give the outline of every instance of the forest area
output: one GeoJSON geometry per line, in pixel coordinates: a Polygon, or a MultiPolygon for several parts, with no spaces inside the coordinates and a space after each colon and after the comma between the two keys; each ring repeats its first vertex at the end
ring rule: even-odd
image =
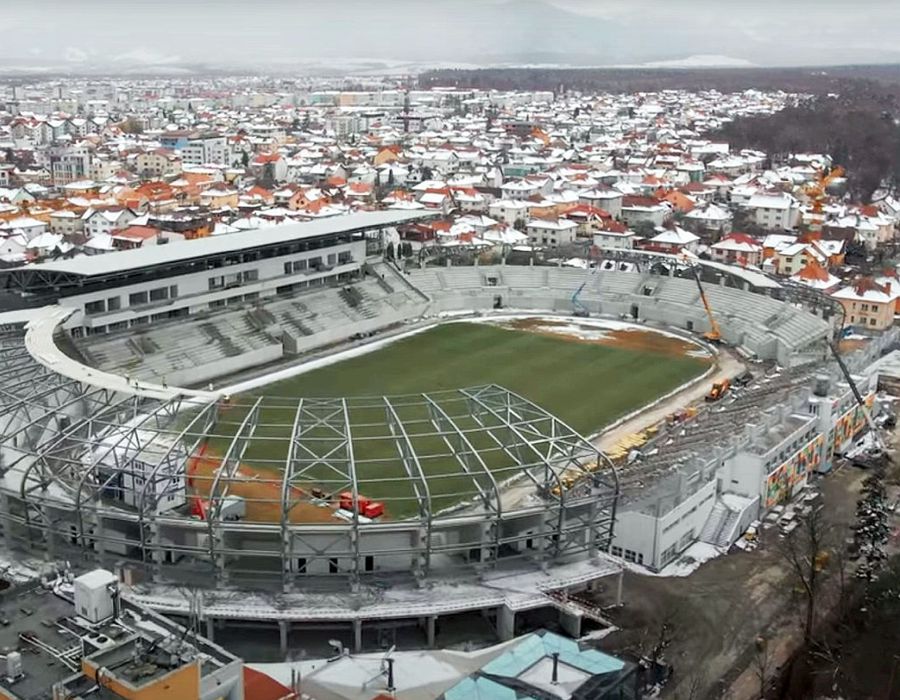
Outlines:
{"type": "Polygon", "coordinates": [[[855,201],[870,202],[883,186],[888,193],[893,193],[900,182],[900,128],[897,123],[898,103],[891,87],[869,81],[854,81],[846,86],[843,92],[837,95],[819,95],[805,102],[768,116],[740,117],[727,124],[711,137],[729,142],[733,149],[752,148],[764,151],[774,158],[792,153],[822,153],[831,155],[835,165],[843,166],[847,172],[849,193],[855,201]]]}

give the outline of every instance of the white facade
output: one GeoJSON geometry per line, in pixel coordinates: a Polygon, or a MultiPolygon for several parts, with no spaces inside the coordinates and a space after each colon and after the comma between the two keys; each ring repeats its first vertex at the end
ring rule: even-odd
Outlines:
{"type": "MultiPolygon", "coordinates": [[[[629,561],[658,571],[673,561],[696,540],[714,505],[716,496],[716,481],[708,478],[698,489],[664,514],[657,514],[650,504],[647,510],[622,510],[617,515],[611,552],[615,556],[619,556],[629,561]]],[[[703,479],[699,472],[692,478],[703,479]]]]}
{"type": "Polygon", "coordinates": [[[593,238],[594,246],[605,249],[633,249],[635,235],[634,232],[626,231],[622,233],[609,231],[595,232],[593,238]]]}
{"type": "Polygon", "coordinates": [[[194,165],[215,164],[228,165],[228,149],[226,136],[210,135],[190,139],[182,151],[182,163],[194,165]]]}
{"type": "Polygon", "coordinates": [[[283,286],[314,286],[339,275],[356,273],[365,259],[365,241],[353,241],[304,253],[263,259],[200,272],[122,286],[112,289],[67,297],[60,304],[78,309],[65,323],[67,329],[83,329],[84,334],[103,332],[184,315],[206,312],[237,300],[247,300],[257,297],[274,296],[283,286]]]}
{"type": "Polygon", "coordinates": [[[532,245],[553,246],[563,245],[572,243],[576,238],[578,226],[575,222],[563,219],[555,220],[545,220],[535,219],[529,221],[526,226],[526,232],[532,245]]]}
{"type": "Polygon", "coordinates": [[[752,196],[746,206],[752,214],[754,223],[763,229],[776,231],[793,229],[798,225],[800,218],[800,209],[797,200],[792,196],[786,193],[770,194],[763,193],[752,196]]]}
{"type": "Polygon", "coordinates": [[[125,427],[108,435],[95,445],[91,453],[84,458],[86,462],[97,465],[98,472],[104,480],[103,490],[106,495],[137,509],[145,508],[161,513],[186,504],[185,479],[186,465],[189,456],[184,446],[173,438],[164,439],[145,431],[129,432],[125,427]]]}

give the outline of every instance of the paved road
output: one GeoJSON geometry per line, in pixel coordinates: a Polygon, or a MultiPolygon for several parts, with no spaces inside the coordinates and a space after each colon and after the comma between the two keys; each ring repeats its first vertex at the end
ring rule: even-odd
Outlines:
{"type": "Polygon", "coordinates": [[[737,376],[744,371],[745,365],[730,351],[722,348],[717,358],[717,368],[715,373],[696,382],[689,387],[649,409],[640,412],[632,418],[603,432],[593,440],[593,444],[602,451],[610,451],[621,438],[641,431],[663,420],[678,409],[703,400],[713,382],[737,376]]]}

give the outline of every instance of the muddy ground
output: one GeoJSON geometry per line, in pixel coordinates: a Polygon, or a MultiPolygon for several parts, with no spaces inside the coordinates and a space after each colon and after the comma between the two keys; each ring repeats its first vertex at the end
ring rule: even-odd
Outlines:
{"type": "MultiPolygon", "coordinates": [[[[622,629],[603,639],[603,648],[611,652],[646,652],[658,637],[663,622],[672,626],[672,641],[664,656],[675,668],[675,678],[663,697],[695,699],[724,697],[724,689],[736,681],[752,662],[753,643],[758,635],[774,636],[785,625],[796,629],[804,606],[786,566],[776,549],[777,535],[769,531],[763,538],[761,547],[753,552],[737,552],[711,560],[688,577],[666,578],[626,572],[624,587],[624,607],[611,612],[613,622],[622,629]]],[[[821,480],[829,521],[843,529],[853,520],[862,472],[846,468],[821,480]]],[[[755,679],[752,670],[736,684],[753,696],[755,679]]],[[[614,604],[615,588],[597,593],[597,602],[605,606],[614,604]]],[[[744,697],[736,692],[729,697],[744,697]]]]}

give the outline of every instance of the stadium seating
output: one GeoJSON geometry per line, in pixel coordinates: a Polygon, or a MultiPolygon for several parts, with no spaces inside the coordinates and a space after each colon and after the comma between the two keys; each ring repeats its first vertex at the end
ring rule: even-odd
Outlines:
{"type": "Polygon", "coordinates": [[[346,327],[348,336],[353,333],[354,324],[383,318],[393,319],[400,315],[415,316],[425,307],[422,298],[399,278],[392,284],[373,276],[350,285],[316,288],[292,297],[271,297],[240,307],[221,310],[184,321],[159,324],[131,330],[127,333],[88,337],[78,341],[78,348],[89,362],[105,370],[138,379],[161,382],[193,368],[208,366],[257,351],[281,345],[281,335],[286,332],[298,337],[309,338],[346,327]]]}
{"type": "MultiPolygon", "coordinates": [[[[89,337],[77,342],[87,360],[100,368],[137,378],[160,380],[172,374],[244,356],[292,342],[288,352],[302,352],[349,337],[355,333],[442,311],[486,310],[493,308],[498,295],[505,308],[570,312],[572,295],[583,285],[579,298],[592,311],[612,315],[637,313],[641,319],[683,328],[704,328],[706,318],[694,280],[628,272],[544,266],[469,266],[413,268],[404,276],[382,262],[369,267],[367,277],[342,286],[313,288],[289,297],[267,297],[241,307],[223,309],[176,322],[131,329],[128,333],[89,337]]],[[[723,286],[706,285],[706,292],[714,313],[727,338],[759,356],[786,362],[790,355],[803,351],[827,334],[827,322],[802,309],[763,295],[723,286]]]]}

